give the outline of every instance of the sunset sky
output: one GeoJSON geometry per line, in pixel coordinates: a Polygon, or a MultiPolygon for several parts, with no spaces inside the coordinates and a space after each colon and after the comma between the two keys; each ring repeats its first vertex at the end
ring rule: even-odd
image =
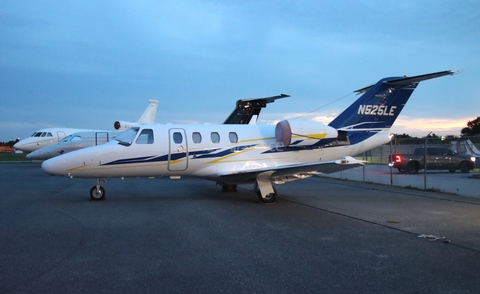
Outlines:
{"type": "Polygon", "coordinates": [[[259,123],[273,123],[282,119],[299,117],[328,123],[357,98],[353,91],[374,83],[383,77],[410,76],[446,70],[462,70],[461,74],[422,82],[413,94],[391,132],[423,136],[429,133],[458,135],[467,122],[480,116],[480,105],[477,95],[480,85],[480,4],[475,1],[303,1],[16,1],[0,1],[0,142],[29,136],[37,129],[56,126],[80,128],[111,129],[115,120],[136,121],[148,104],[148,99],[159,100],[157,123],[221,123],[231,112],[237,99],[289,94],[290,98],[278,100],[262,112],[259,123]]]}

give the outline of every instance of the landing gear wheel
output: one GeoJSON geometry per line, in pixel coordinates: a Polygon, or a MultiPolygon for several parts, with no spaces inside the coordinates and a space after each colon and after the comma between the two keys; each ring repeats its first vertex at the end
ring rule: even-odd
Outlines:
{"type": "Polygon", "coordinates": [[[262,197],[261,193],[259,189],[257,189],[256,194],[257,192],[258,200],[262,203],[274,203],[276,202],[276,198],[277,194],[276,190],[273,186],[274,191],[273,193],[269,193],[266,197],[262,197]]]}
{"type": "Polygon", "coordinates": [[[220,185],[222,186],[222,190],[225,192],[236,192],[237,190],[237,185],[233,185],[224,184],[220,185]]]}
{"type": "Polygon", "coordinates": [[[97,189],[97,186],[93,186],[90,191],[90,200],[98,201],[99,200],[105,200],[105,192],[104,188],[100,186],[97,189]]]}

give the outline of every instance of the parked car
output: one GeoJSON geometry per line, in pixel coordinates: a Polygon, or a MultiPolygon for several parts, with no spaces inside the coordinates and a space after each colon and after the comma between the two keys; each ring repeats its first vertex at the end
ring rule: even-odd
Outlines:
{"type": "Polygon", "coordinates": [[[407,173],[414,174],[419,172],[417,171],[424,169],[425,165],[424,160],[426,157],[426,170],[448,170],[452,172],[459,170],[463,173],[467,173],[475,167],[475,157],[465,154],[458,154],[448,148],[440,147],[427,147],[425,152],[424,146],[419,148],[415,148],[414,154],[393,154],[389,161],[389,167],[397,168],[400,173],[407,173]]]}

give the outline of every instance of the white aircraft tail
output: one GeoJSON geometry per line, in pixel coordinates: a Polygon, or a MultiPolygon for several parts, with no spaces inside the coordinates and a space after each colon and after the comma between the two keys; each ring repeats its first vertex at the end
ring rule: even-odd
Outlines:
{"type": "Polygon", "coordinates": [[[137,123],[140,124],[147,124],[154,123],[155,121],[156,114],[158,105],[158,101],[156,100],[149,100],[149,105],[140,118],[137,123]]]}

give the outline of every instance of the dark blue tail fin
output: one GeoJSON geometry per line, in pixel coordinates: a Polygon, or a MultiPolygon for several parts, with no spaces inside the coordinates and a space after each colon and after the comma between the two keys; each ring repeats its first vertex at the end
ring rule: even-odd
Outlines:
{"type": "Polygon", "coordinates": [[[443,76],[456,74],[458,71],[444,71],[440,72],[410,77],[395,77],[382,79],[374,85],[360,89],[354,92],[365,93],[328,125],[338,130],[350,132],[369,132],[371,135],[379,131],[389,129],[393,124],[411,95],[420,81],[426,80],[443,76]]]}

